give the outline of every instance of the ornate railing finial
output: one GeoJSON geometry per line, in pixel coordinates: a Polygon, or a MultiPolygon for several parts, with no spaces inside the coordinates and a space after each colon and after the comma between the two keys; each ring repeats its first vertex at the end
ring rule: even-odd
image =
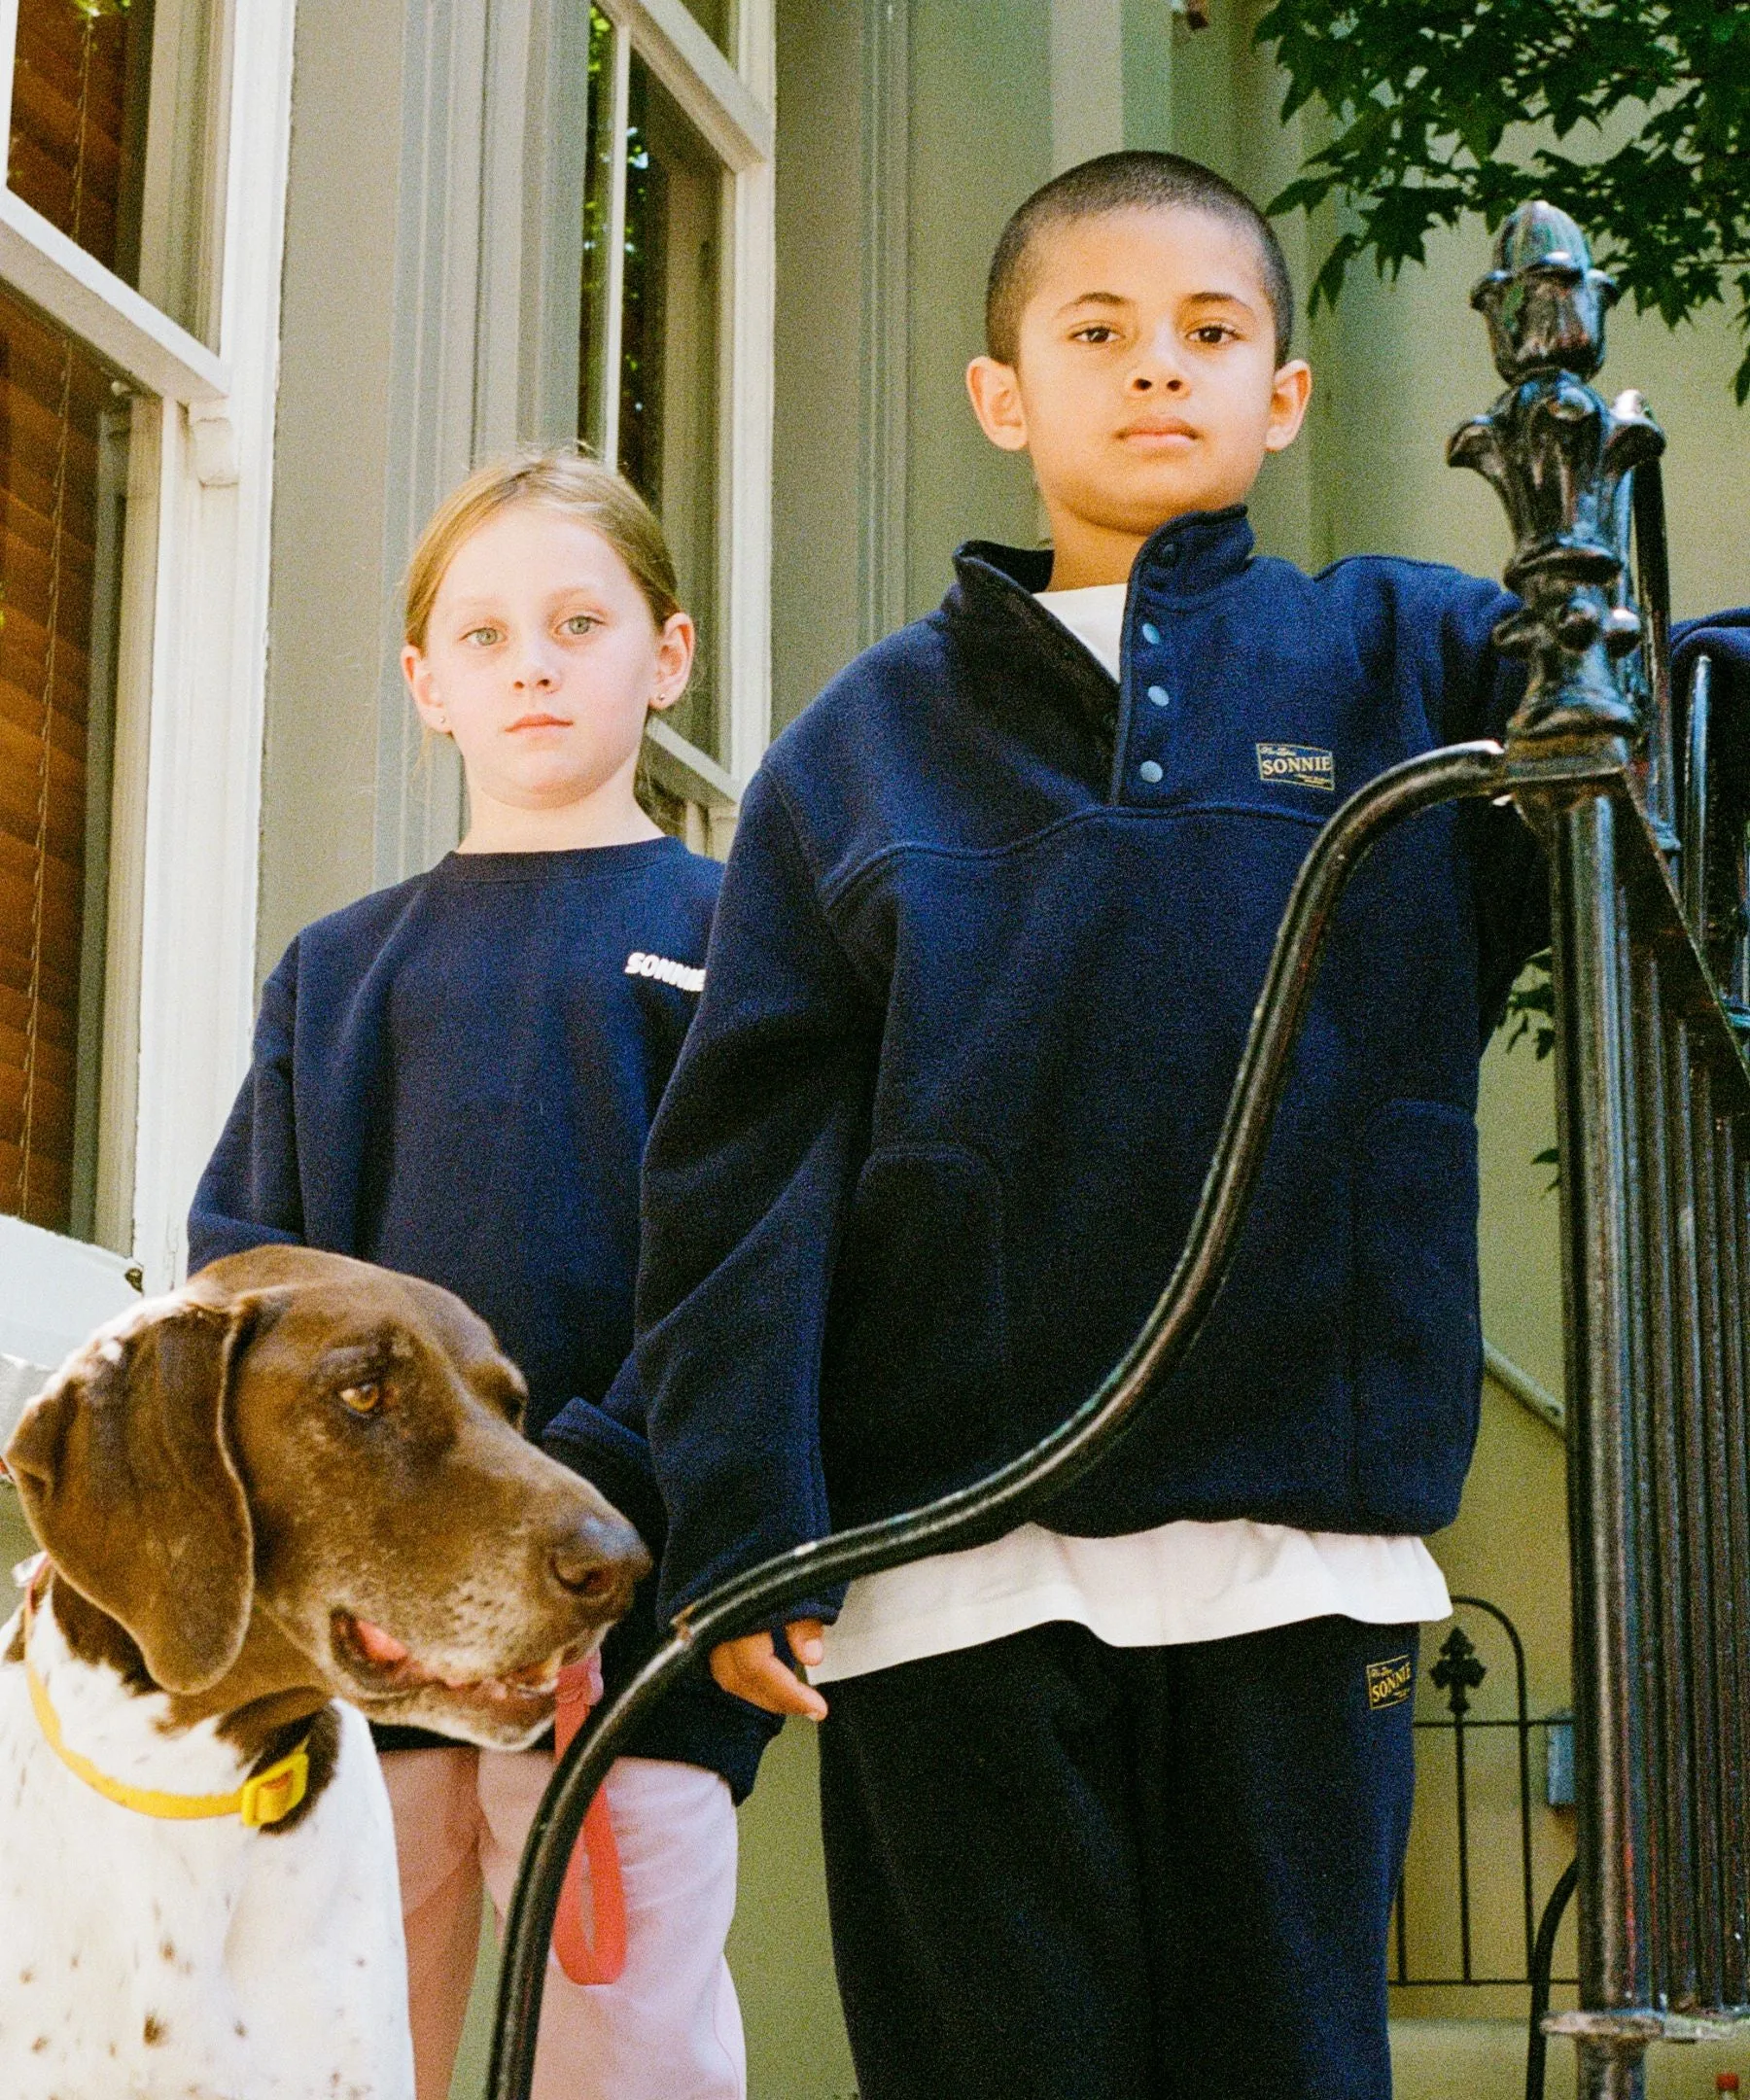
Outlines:
{"type": "Polygon", "coordinates": [[[1527,691],[1508,732],[1515,739],[1547,740],[1636,735],[1641,719],[1615,666],[1640,644],[1640,620],[1617,590],[1627,564],[1627,516],[1619,493],[1630,469],[1663,451],[1663,433],[1628,396],[1615,409],[1588,383],[1604,358],[1604,315],[1617,295],[1613,279],[1593,266],[1586,237],[1574,221],[1546,203],[1532,201],[1515,212],[1496,236],[1494,269],[1476,286],[1471,303],[1487,317],[1495,364],[1509,387],[1488,412],[1460,427],[1448,444],[1449,463],[1477,470],[1490,481],[1508,510],[1516,544],[1504,580],[1525,602],[1495,630],[1498,647],[1531,664],[1527,691]]]}

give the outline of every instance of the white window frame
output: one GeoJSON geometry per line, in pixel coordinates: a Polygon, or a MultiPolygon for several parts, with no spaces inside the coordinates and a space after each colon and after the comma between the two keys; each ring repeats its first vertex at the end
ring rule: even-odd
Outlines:
{"type": "MultiPolygon", "coordinates": [[[[277,371],[280,263],[290,133],[294,0],[229,0],[221,271],[217,351],[196,340],[8,190],[0,186],[0,282],[68,331],[135,392],[118,658],[117,732],[95,1247],[0,1217],[0,1352],[41,1359],[52,1344],[74,1345],[104,1306],[171,1285],[184,1266],[186,1207],[248,1056],[253,1000],[274,398],[277,371]]],[[[0,109],[10,114],[18,0],[0,0],[0,109]]]]}
{"type": "MultiPolygon", "coordinates": [[[[699,812],[694,844],[716,848],[724,842],[742,793],[769,741],[771,714],[770,579],[775,259],[775,32],[773,0],[736,0],[736,61],[732,64],[680,0],[594,0],[619,30],[613,98],[615,171],[609,226],[609,340],[605,368],[617,371],[624,213],[624,138],[628,52],[635,51],[723,163],[724,181],[718,421],[718,596],[719,634],[713,642],[724,674],[725,762],[693,745],[658,718],[647,732],[661,783],[699,812]]],[[[611,375],[607,389],[611,430],[617,419],[617,383],[611,375]]]]}

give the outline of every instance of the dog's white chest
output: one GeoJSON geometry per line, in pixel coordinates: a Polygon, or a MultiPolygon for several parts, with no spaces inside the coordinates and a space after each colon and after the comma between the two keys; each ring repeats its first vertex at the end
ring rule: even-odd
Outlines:
{"type": "MultiPolygon", "coordinates": [[[[52,1751],[32,1711],[23,1666],[0,1662],[0,2092],[15,2100],[413,2100],[413,2075],[405,2013],[405,1967],[389,1805],[364,1719],[343,1706],[340,1755],[332,1777],[303,1821],[282,1834],[246,1829],[236,1818],[168,1822],[109,1802],[82,1782],[52,1751]]],[[[219,1791],[238,1784],[217,1740],[187,1744],[191,1761],[177,1772],[178,1742],[152,1728],[157,1699],[132,1697],[101,1666],[63,1663],[52,1680],[72,1744],[124,1782],[187,1792],[219,1791]]]]}

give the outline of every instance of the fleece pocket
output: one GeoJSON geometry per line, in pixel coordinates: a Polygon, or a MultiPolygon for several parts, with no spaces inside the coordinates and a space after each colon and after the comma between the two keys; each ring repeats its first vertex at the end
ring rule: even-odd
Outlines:
{"type": "Polygon", "coordinates": [[[839,1400],[832,1440],[848,1459],[862,1450],[891,1458],[908,1437],[921,1438],[933,1453],[983,1454],[1007,1364],[1001,1189],[994,1170],[978,1155],[954,1145],[904,1145],[877,1150],[859,1175],[834,1283],[827,1378],[839,1400]]]}
{"type": "Polygon", "coordinates": [[[1478,1176],[1476,1127],[1470,1113],[1446,1103],[1398,1100],[1377,1112],[1364,1133],[1354,1177],[1351,1362],[1355,1415],[1354,1495],[1361,1522],[1373,1528],[1402,1533],[1433,1530],[1452,1521],[1476,1436],[1482,1366],[1477,1260],[1478,1176]]]}

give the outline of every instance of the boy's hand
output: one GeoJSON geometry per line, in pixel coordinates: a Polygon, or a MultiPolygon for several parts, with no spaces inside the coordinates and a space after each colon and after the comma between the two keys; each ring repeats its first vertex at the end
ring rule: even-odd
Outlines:
{"type": "MultiPolygon", "coordinates": [[[[772,1633],[763,1631],[719,1644],[710,1656],[710,1670],[718,1687],[771,1713],[798,1715],[819,1722],[828,1712],[824,1698],[777,1656],[772,1633]]],[[[812,1667],[824,1658],[823,1629],[821,1621],[806,1619],[789,1624],[785,1630],[791,1651],[799,1662],[812,1667]]]]}

